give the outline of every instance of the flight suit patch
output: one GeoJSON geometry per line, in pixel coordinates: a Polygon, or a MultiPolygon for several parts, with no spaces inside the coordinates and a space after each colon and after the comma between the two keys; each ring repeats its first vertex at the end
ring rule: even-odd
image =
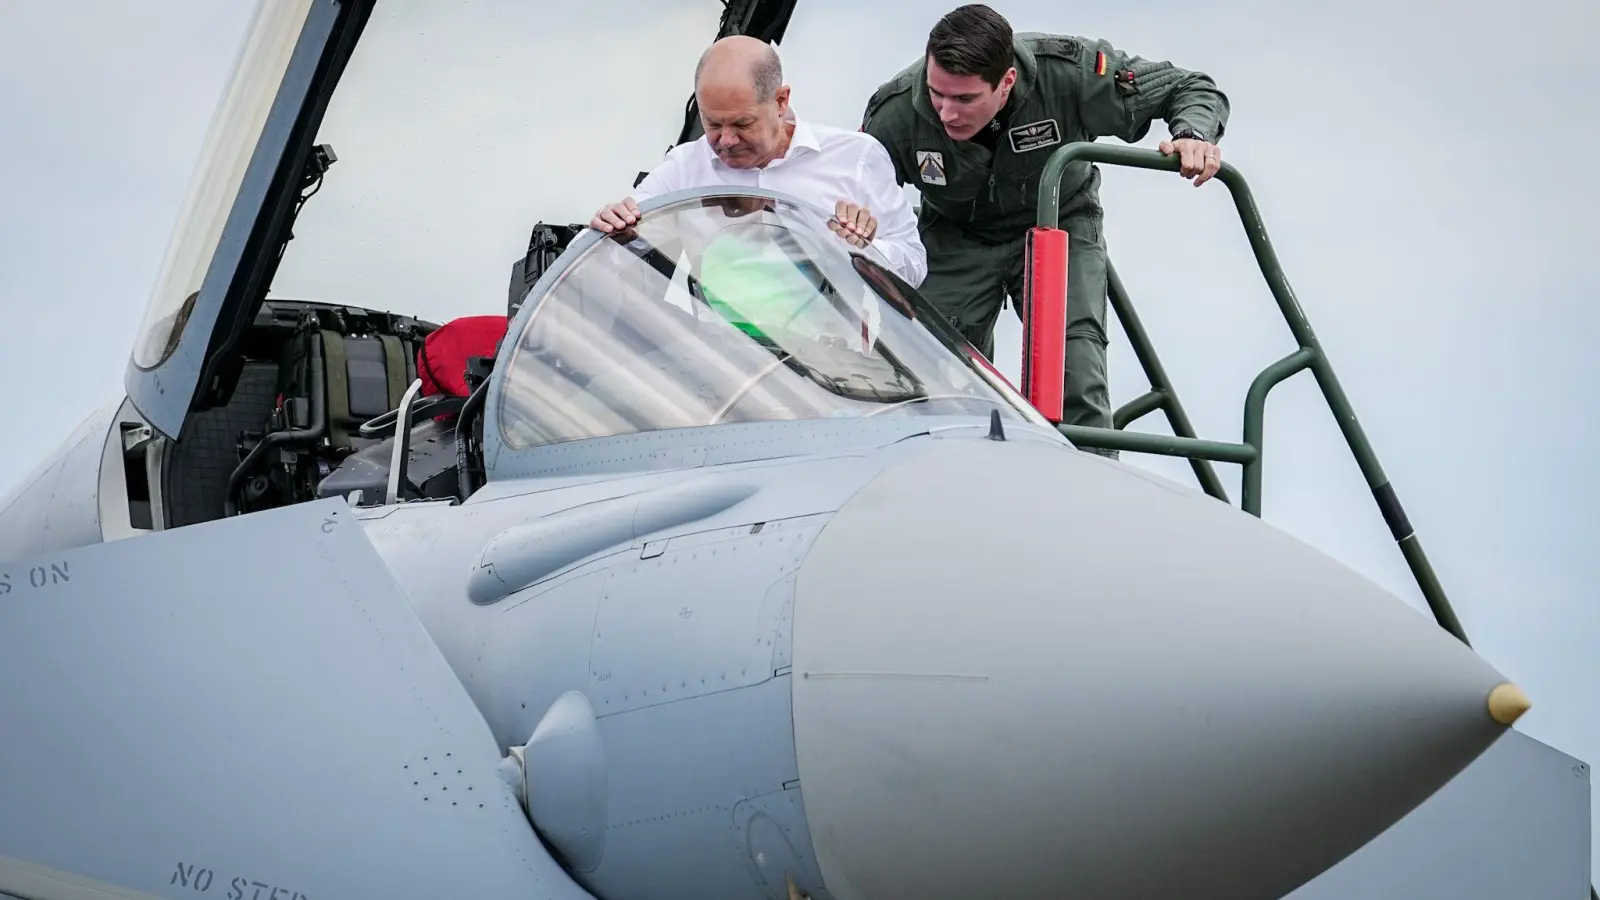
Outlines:
{"type": "Polygon", "coordinates": [[[917,166],[920,178],[925,183],[938,186],[943,186],[947,184],[946,172],[941,152],[920,150],[916,154],[917,166]]]}
{"type": "Polygon", "coordinates": [[[1021,153],[1057,144],[1061,141],[1059,126],[1054,118],[1014,127],[1007,132],[1014,153],[1021,153]]]}
{"type": "Polygon", "coordinates": [[[1064,59],[1076,63],[1081,57],[1083,47],[1081,41],[1071,38],[1041,40],[1035,48],[1035,54],[1051,56],[1064,59]]]}

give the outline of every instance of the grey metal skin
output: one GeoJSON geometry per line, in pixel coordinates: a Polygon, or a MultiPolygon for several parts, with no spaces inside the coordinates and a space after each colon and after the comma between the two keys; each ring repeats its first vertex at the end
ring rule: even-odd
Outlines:
{"type": "MultiPolygon", "coordinates": [[[[126,397],[103,403],[66,437],[59,447],[0,500],[0,560],[21,558],[48,551],[82,546],[104,540],[114,540],[140,533],[132,526],[123,463],[125,449],[162,442],[126,397]]],[[[159,460],[159,454],[148,454],[149,459],[159,460]]]]}
{"type": "MultiPolygon", "coordinates": [[[[641,433],[514,451],[499,446],[499,381],[485,402],[486,483],[465,502],[421,501],[356,508],[332,499],[152,533],[132,525],[123,450],[182,439],[191,399],[225,349],[222,332],[251,320],[251,296],[277,247],[261,236],[291,201],[319,112],[371,3],[312,0],[179,341],[155,368],[129,367],[127,396],[104,408],[0,505],[0,747],[0,897],[434,898],[783,900],[794,889],[817,899],[1155,896],[1275,898],[1342,872],[1368,897],[1407,881],[1363,862],[1436,802],[1566,766],[1567,758],[1510,754],[1487,697],[1504,679],[1474,653],[1381,589],[1256,518],[1123,464],[1079,452],[1023,405],[1003,419],[926,416],[767,422],[641,433]]],[[[524,303],[492,376],[498,380],[540,297],[597,236],[581,236],[524,303]]],[[[1567,826],[1587,779],[1575,779],[1560,809],[1539,807],[1541,821],[1567,826]]],[[[1483,831],[1429,831],[1430,846],[1460,851],[1483,831]]]]}
{"type": "Polygon", "coordinates": [[[1506,898],[1590,898],[1590,766],[1515,730],[1498,739],[1481,757],[1405,819],[1313,881],[1287,896],[1284,900],[1409,900],[1423,896],[1461,900],[1502,900],[1506,898]]]}
{"type": "Polygon", "coordinates": [[[0,717],[0,894],[31,899],[202,896],[280,900],[328,897],[422,897],[587,898],[546,855],[496,768],[503,754],[344,502],[333,499],[0,565],[0,717]]]}
{"type": "Polygon", "coordinates": [[[0,694],[0,720],[19,725],[0,747],[0,858],[0,891],[16,894],[36,867],[164,897],[186,896],[201,871],[317,896],[479,896],[732,898],[783,897],[787,878],[812,897],[1122,896],[1183,887],[1189,896],[1276,897],[1310,879],[1412,809],[1501,734],[1484,701],[1501,677],[1468,649],[1374,586],[1252,517],[1124,466],[1073,450],[1045,429],[1013,424],[997,442],[982,422],[926,419],[841,431],[840,450],[761,460],[777,436],[819,426],[801,421],[645,437],[719,453],[718,464],[613,475],[498,479],[464,504],[418,503],[354,510],[330,500],[7,564],[0,608],[0,678],[32,689],[0,694]],[[522,537],[529,525],[567,534],[566,558],[522,537]],[[513,815],[524,797],[554,860],[513,815]],[[1168,553],[1167,567],[1116,565],[1151,548],[1168,553]],[[989,489],[951,489],[957,475],[983,469],[989,489]],[[485,809],[443,806],[445,794],[485,798],[485,809]]]}
{"type": "MultiPolygon", "coordinates": [[[[37,880],[71,877],[172,898],[226,875],[308,896],[780,899],[790,884],[816,899],[1184,895],[1275,898],[1309,882],[1418,806],[1502,735],[1486,698],[1505,679],[1477,655],[1381,589],[1254,517],[1126,465],[1077,451],[1048,425],[960,416],[881,417],[739,424],[642,433],[514,451],[499,446],[497,383],[486,406],[487,484],[469,499],[353,508],[333,500],[34,557],[0,567],[0,680],[32,688],[0,695],[0,721],[19,725],[0,750],[0,892],[29,897],[69,896],[37,880]]],[[[589,233],[536,286],[509,333],[527,325],[545,292],[599,236],[589,233]]],[[[53,492],[76,499],[95,472],[65,465],[53,492]]],[[[508,339],[495,372],[510,370],[508,339]]]]}
{"type": "MultiPolygon", "coordinates": [[[[1254,518],[1121,465],[1077,452],[1045,431],[1016,425],[998,442],[974,424],[929,435],[882,435],[880,448],[786,462],[738,459],[780,429],[694,435],[702,447],[726,454],[719,465],[539,490],[514,481],[474,496],[449,534],[465,547],[498,547],[496,536],[530,519],[570,534],[605,495],[628,521],[660,495],[690,520],[572,560],[535,587],[483,603],[490,616],[463,615],[462,560],[445,557],[434,516],[423,508],[387,508],[370,533],[502,742],[516,745],[568,691],[587,696],[604,759],[567,757],[545,780],[596,784],[587,767],[603,768],[608,791],[550,811],[555,829],[604,816],[609,829],[570,851],[585,862],[576,877],[599,897],[744,897],[752,856],[791,870],[802,891],[828,897],[1133,896],[1180,888],[1198,896],[1277,897],[1306,882],[1409,811],[1499,736],[1484,699],[1503,679],[1468,649],[1374,586],[1254,518]],[[746,805],[765,806],[776,828],[765,847],[745,831],[746,805]],[[1134,566],[1152,554],[1170,565],[1134,566]]],[[[465,568],[507,570],[512,560],[480,553],[465,568]]],[[[779,874],[760,872],[771,897],[779,874]]]]}

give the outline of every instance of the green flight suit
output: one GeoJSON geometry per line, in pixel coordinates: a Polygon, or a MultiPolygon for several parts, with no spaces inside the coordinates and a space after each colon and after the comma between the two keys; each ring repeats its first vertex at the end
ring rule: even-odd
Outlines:
{"type": "MultiPolygon", "coordinates": [[[[1036,224],[1040,179],[1050,154],[1064,144],[1112,136],[1133,144],[1145,138],[1154,119],[1164,119],[1172,135],[1217,142],[1226,128],[1229,101],[1207,75],[1120,52],[1102,39],[1020,32],[1014,36],[1017,78],[1006,105],[991,123],[994,153],[976,138],[957,142],[946,134],[931,103],[925,80],[925,60],[919,60],[879,87],[866,106],[861,128],[887,147],[901,184],[912,183],[922,193],[918,227],[928,254],[929,273],[919,289],[979,351],[993,359],[993,328],[1007,294],[1021,317],[1023,247],[1027,230],[1036,224]]],[[[1112,416],[1106,373],[1106,258],[1098,168],[1082,160],[1069,167],[1062,177],[1060,227],[1069,232],[1067,339],[1064,423],[1111,428],[1112,416]]]]}

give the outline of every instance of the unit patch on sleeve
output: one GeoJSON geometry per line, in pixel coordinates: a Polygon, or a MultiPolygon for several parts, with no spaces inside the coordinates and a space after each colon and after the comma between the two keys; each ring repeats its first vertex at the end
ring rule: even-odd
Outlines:
{"type": "Polygon", "coordinates": [[[917,150],[916,157],[918,170],[921,180],[928,184],[942,186],[947,184],[946,172],[941,153],[936,151],[917,150]]]}
{"type": "Polygon", "coordinates": [[[1021,153],[1060,143],[1061,139],[1059,128],[1055,119],[1049,119],[1015,127],[1009,130],[1008,134],[1013,152],[1021,153]]]}

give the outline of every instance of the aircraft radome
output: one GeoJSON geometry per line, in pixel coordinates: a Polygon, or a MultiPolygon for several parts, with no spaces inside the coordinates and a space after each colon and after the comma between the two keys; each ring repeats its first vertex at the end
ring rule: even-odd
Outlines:
{"type": "MultiPolygon", "coordinates": [[[[423,7],[386,0],[275,0],[261,4],[211,132],[127,368],[126,393],[93,415],[0,505],[0,827],[0,897],[503,898],[522,900],[1061,897],[1314,897],[1322,884],[1363,896],[1446,896],[1484,846],[1516,847],[1517,827],[1586,828],[1586,774],[1510,829],[1471,798],[1582,765],[1509,730],[1530,700],[1467,644],[1344,566],[1230,503],[1079,449],[1032,384],[1059,383],[1059,349],[1032,331],[1045,364],[1014,390],[871,250],[855,251],[826,230],[825,213],[771,192],[688,191],[651,202],[636,230],[617,236],[540,223],[513,265],[508,312],[436,323],[389,309],[378,292],[295,300],[280,285],[294,260],[368,239],[313,220],[348,205],[338,182],[375,178],[368,161],[413,147],[392,133],[435,121],[390,102],[422,80],[450,83],[457,61],[497,59],[498,43],[413,55],[407,72],[390,52],[417,46],[423,7]],[[793,305],[782,321],[729,319],[742,298],[728,268],[753,267],[793,305]]],[[[729,4],[720,29],[781,38],[793,0],[729,4]]],[[[1528,850],[1519,887],[1588,871],[1584,847],[1528,850]]],[[[515,41],[537,5],[506,4],[489,23],[436,38],[515,41]]],[[[1029,307],[1042,316],[1065,288],[1041,276],[1029,307]]],[[[1040,230],[1036,271],[1049,273],[1056,233],[1040,230]]],[[[1138,150],[1117,159],[1159,168],[1138,150]]]]}

